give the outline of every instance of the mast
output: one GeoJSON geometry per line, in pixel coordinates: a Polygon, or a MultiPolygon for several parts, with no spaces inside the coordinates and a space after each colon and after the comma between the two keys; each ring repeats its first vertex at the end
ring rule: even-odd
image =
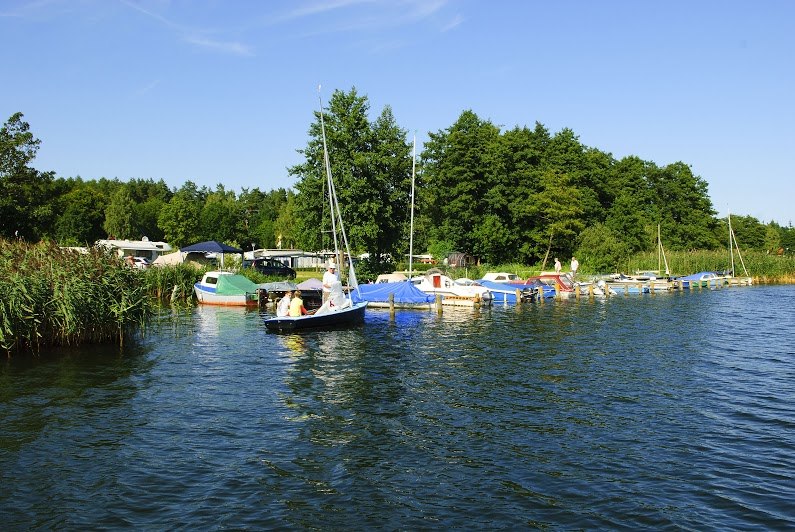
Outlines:
{"type": "Polygon", "coordinates": [[[416,161],[416,131],[413,140],[412,163],[411,201],[410,228],[409,268],[409,279],[411,279],[413,268],[413,238],[414,216],[415,179],[416,161]]]}
{"type": "Polygon", "coordinates": [[[342,242],[349,261],[348,280],[349,293],[351,287],[358,289],[358,284],[355,273],[353,261],[347,236],[342,220],[341,212],[331,171],[330,159],[327,144],[324,121],[324,116],[322,100],[319,86],[318,91],[320,106],[320,116],[326,174],[329,191],[329,203],[331,211],[332,229],[334,237],[335,253],[335,257],[341,265],[344,261],[345,257],[340,255],[340,249],[337,231],[337,226],[339,226],[339,231],[342,238],[342,242]]]}
{"type": "Polygon", "coordinates": [[[322,96],[320,90],[321,88],[319,84],[318,89],[318,94],[320,109],[320,118],[322,138],[324,158],[324,168],[326,175],[326,186],[328,190],[328,196],[331,219],[331,232],[333,236],[335,260],[339,261],[339,249],[338,236],[336,226],[335,201],[335,194],[334,190],[325,131],[323,106],[322,101],[322,96]]]}
{"type": "Polygon", "coordinates": [[[729,235],[729,250],[730,258],[731,276],[733,277],[735,274],[735,268],[733,248],[733,233],[731,223],[730,211],[727,210],[727,219],[729,235]]]}
{"type": "Polygon", "coordinates": [[[661,258],[664,263],[665,267],[665,273],[668,277],[670,274],[669,268],[662,244],[661,239],[660,224],[658,224],[658,271],[661,271],[661,262],[660,264],[661,258]]]}

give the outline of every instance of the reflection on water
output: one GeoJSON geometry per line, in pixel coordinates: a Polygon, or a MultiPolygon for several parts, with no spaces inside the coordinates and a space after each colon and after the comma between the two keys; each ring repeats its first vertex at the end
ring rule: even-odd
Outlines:
{"type": "Polygon", "coordinates": [[[443,313],[369,310],[363,328],[270,335],[261,323],[267,312],[204,306],[186,314],[168,310],[143,339],[121,353],[110,348],[77,350],[37,359],[4,361],[0,369],[0,520],[10,528],[171,528],[178,522],[189,528],[526,528],[792,528],[795,460],[795,355],[791,309],[795,287],[755,287],[744,289],[545,303],[475,310],[446,307],[443,313]]]}

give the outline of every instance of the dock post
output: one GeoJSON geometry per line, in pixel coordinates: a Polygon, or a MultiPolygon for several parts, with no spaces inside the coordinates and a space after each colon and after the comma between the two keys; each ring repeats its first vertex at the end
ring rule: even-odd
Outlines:
{"type": "Polygon", "coordinates": [[[394,320],[395,316],[394,294],[395,293],[390,293],[388,299],[389,303],[390,319],[394,320]]]}
{"type": "Polygon", "coordinates": [[[442,313],[442,297],[439,293],[438,295],[437,293],[435,302],[436,300],[437,311],[440,316],[442,313]]]}
{"type": "Polygon", "coordinates": [[[515,290],[516,304],[519,305],[520,305],[521,301],[521,291],[518,289],[515,290]]]}

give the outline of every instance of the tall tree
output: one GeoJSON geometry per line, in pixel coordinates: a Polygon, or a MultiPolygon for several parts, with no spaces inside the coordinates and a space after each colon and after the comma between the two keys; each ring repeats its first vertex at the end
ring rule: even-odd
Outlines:
{"type": "Polygon", "coordinates": [[[488,212],[482,200],[494,184],[493,154],[497,148],[499,129],[490,122],[481,120],[472,110],[463,112],[453,126],[445,130],[429,134],[430,139],[426,144],[422,154],[424,186],[422,192],[433,232],[432,240],[452,242],[457,251],[473,254],[478,249],[483,250],[488,248],[488,244],[482,241],[485,235],[481,232],[475,233],[475,229],[483,223],[488,212]]]}
{"type": "MultiPolygon", "coordinates": [[[[411,162],[404,132],[396,126],[390,109],[386,108],[372,125],[368,119],[369,103],[366,96],[360,96],[353,87],[350,92],[334,91],[323,117],[331,171],[345,226],[351,246],[356,250],[364,250],[377,259],[385,253],[394,251],[401,237],[399,229],[406,211],[407,183],[411,162]]],[[[305,162],[290,168],[290,174],[297,177],[298,203],[301,207],[296,213],[296,228],[299,235],[298,244],[314,250],[331,248],[328,196],[329,192],[326,181],[320,114],[315,112],[316,121],[310,124],[308,145],[301,152],[305,157],[305,162]]]]}
{"type": "Polygon", "coordinates": [[[122,185],[113,194],[105,211],[105,220],[103,226],[109,237],[119,239],[137,239],[143,235],[138,235],[134,221],[134,213],[136,205],[127,187],[122,185]]]}
{"type": "Polygon", "coordinates": [[[23,121],[23,113],[14,113],[0,129],[0,235],[9,238],[17,236],[36,241],[40,237],[52,233],[55,219],[55,214],[52,208],[49,186],[54,178],[52,172],[40,172],[30,166],[36,155],[41,142],[32,135],[28,122],[23,121]]]}
{"type": "Polygon", "coordinates": [[[65,195],[62,203],[66,206],[63,212],[56,221],[56,239],[63,245],[83,246],[90,245],[104,237],[105,233],[103,229],[104,215],[106,200],[100,193],[94,190],[89,186],[80,186],[65,195]]]}
{"type": "Polygon", "coordinates": [[[200,241],[200,230],[199,219],[206,194],[198,189],[193,182],[187,181],[174,195],[168,203],[162,207],[158,220],[158,225],[163,231],[165,240],[178,247],[185,246],[200,241]]]}

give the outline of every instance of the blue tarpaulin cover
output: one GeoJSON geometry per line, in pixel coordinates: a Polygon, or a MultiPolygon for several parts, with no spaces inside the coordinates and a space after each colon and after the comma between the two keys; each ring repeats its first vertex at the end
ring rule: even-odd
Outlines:
{"type": "Polygon", "coordinates": [[[421,291],[408,281],[399,282],[368,284],[360,284],[357,290],[351,290],[351,298],[354,303],[365,301],[372,303],[387,303],[389,300],[389,295],[394,293],[394,302],[397,304],[414,304],[429,303],[434,301],[434,296],[425,293],[421,291]]]}

